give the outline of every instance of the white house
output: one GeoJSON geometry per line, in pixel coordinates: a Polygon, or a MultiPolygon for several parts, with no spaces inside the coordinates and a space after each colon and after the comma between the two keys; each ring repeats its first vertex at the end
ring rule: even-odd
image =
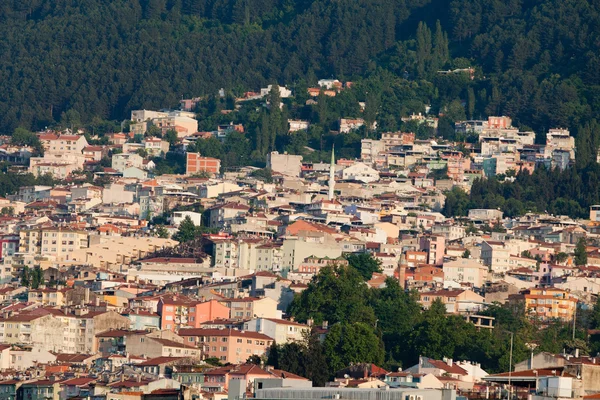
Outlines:
{"type": "Polygon", "coordinates": [[[378,181],[380,176],[378,171],[371,167],[363,163],[355,163],[355,164],[344,169],[341,172],[343,180],[353,180],[360,181],[364,183],[368,183],[378,181]]]}
{"type": "Polygon", "coordinates": [[[177,211],[173,213],[172,219],[173,225],[178,226],[180,225],[183,220],[187,217],[189,217],[196,226],[200,226],[201,224],[202,218],[202,214],[200,213],[188,211],[177,211]]]}

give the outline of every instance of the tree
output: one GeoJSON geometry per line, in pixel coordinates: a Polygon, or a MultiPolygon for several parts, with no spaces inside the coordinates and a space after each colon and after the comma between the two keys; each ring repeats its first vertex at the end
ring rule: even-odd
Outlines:
{"type": "Polygon", "coordinates": [[[164,140],[168,142],[170,144],[170,148],[173,148],[178,142],[179,141],[178,136],[176,131],[172,129],[170,129],[165,133],[164,138],[164,140]]]}
{"type": "Polygon", "coordinates": [[[173,235],[173,239],[178,241],[181,243],[189,242],[197,237],[197,232],[198,230],[196,226],[188,215],[182,220],[180,224],[177,232],[173,235]]]}
{"type": "Polygon", "coordinates": [[[567,253],[563,252],[559,252],[555,257],[555,261],[557,264],[561,264],[565,262],[568,258],[569,257],[567,253]]]}
{"type": "Polygon", "coordinates": [[[263,168],[253,171],[251,174],[252,177],[256,178],[265,182],[266,183],[273,183],[272,169],[268,168],[263,168]]]}
{"type": "Polygon", "coordinates": [[[367,305],[368,289],[363,277],[356,269],[348,266],[337,266],[322,268],[318,274],[314,276],[307,288],[299,295],[295,297],[288,311],[296,320],[305,322],[311,319],[318,325],[327,320],[331,325],[340,322],[364,322],[373,326],[376,319],[372,308],[367,305]]]}
{"type": "Polygon", "coordinates": [[[14,214],[14,208],[12,207],[2,207],[2,209],[0,209],[0,215],[13,216],[14,214]]]}
{"type": "Polygon", "coordinates": [[[43,270],[39,267],[36,267],[32,270],[30,270],[30,274],[31,286],[32,289],[38,289],[40,285],[44,285],[44,274],[43,270]]]}
{"type": "Polygon", "coordinates": [[[148,151],[144,148],[140,148],[136,150],[136,154],[143,158],[147,158],[148,156],[148,151]]]}
{"type": "Polygon", "coordinates": [[[352,363],[373,363],[377,365],[382,365],[385,354],[382,341],[373,331],[373,327],[363,323],[339,323],[332,326],[326,337],[323,347],[330,371],[337,371],[348,366],[352,363]]]}
{"type": "Polygon", "coordinates": [[[583,266],[587,264],[587,258],[586,239],[582,237],[578,240],[574,253],[574,257],[575,265],[579,266],[583,266]]]}
{"type": "Polygon", "coordinates": [[[466,249],[463,253],[462,258],[463,258],[467,259],[471,257],[471,253],[469,249],[466,249]]]}
{"type": "Polygon", "coordinates": [[[164,238],[166,239],[170,237],[169,233],[166,228],[162,225],[161,225],[156,228],[156,233],[155,233],[158,238],[164,238]]]}
{"type": "Polygon", "coordinates": [[[21,286],[28,287],[31,285],[30,272],[30,271],[29,267],[25,266],[24,266],[21,271],[21,280],[20,282],[21,286]]]}
{"type": "Polygon", "coordinates": [[[382,272],[381,264],[380,260],[375,258],[369,253],[360,253],[358,254],[350,254],[345,257],[348,262],[350,267],[358,271],[365,280],[370,280],[374,272],[378,273],[382,272]]]}
{"type": "Polygon", "coordinates": [[[312,381],[315,386],[324,386],[329,377],[329,371],[327,366],[327,362],[318,333],[313,331],[304,333],[302,341],[290,342],[283,344],[274,344],[269,348],[268,353],[267,364],[275,367],[304,377],[312,381]]]}
{"type": "Polygon", "coordinates": [[[246,364],[254,364],[259,366],[262,364],[262,360],[260,356],[256,355],[250,355],[246,361],[246,364]]]}
{"type": "Polygon", "coordinates": [[[13,133],[11,137],[11,144],[19,146],[27,146],[33,148],[34,155],[43,155],[44,151],[43,147],[40,140],[36,134],[27,130],[23,128],[19,127],[13,133]]]}

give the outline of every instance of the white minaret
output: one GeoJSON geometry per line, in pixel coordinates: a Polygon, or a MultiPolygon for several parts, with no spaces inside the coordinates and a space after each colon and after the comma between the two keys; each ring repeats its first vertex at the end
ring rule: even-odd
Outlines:
{"type": "Polygon", "coordinates": [[[334,149],[334,145],[332,148],[331,162],[330,167],[329,177],[329,181],[328,186],[329,184],[328,199],[330,201],[334,199],[335,174],[335,162],[334,149]]]}

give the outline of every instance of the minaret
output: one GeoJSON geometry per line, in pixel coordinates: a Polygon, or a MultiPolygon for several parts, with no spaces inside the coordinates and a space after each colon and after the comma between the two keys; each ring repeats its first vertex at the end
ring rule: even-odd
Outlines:
{"type": "Polygon", "coordinates": [[[334,199],[335,173],[335,162],[334,149],[334,145],[332,148],[331,162],[330,167],[329,177],[329,181],[328,186],[329,184],[328,199],[330,201],[334,199]]]}

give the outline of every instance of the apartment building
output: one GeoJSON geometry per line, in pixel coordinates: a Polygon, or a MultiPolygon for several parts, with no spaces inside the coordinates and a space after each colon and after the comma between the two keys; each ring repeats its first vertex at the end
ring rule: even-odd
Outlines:
{"type": "Polygon", "coordinates": [[[193,175],[198,173],[205,172],[215,175],[219,174],[221,167],[221,162],[219,159],[208,157],[204,157],[197,153],[187,153],[186,160],[186,175],[193,175]]]}
{"type": "Polygon", "coordinates": [[[571,321],[577,306],[577,298],[571,295],[567,291],[556,288],[531,288],[524,295],[526,314],[534,318],[538,318],[544,320],[559,319],[563,321],[571,321]]]}
{"type": "Polygon", "coordinates": [[[19,252],[22,253],[40,255],[46,257],[50,257],[56,260],[68,260],[71,253],[78,250],[88,248],[88,234],[86,231],[60,227],[52,227],[50,228],[43,228],[27,230],[22,230],[20,233],[19,252]]]}
{"type": "Polygon", "coordinates": [[[475,287],[482,288],[487,278],[488,267],[475,260],[459,258],[457,260],[444,263],[443,265],[444,279],[447,281],[454,281],[458,283],[464,283],[475,287]]]}
{"type": "Polygon", "coordinates": [[[201,329],[183,329],[179,331],[179,335],[184,338],[186,344],[192,344],[198,346],[201,350],[203,358],[208,358],[215,357],[225,363],[244,363],[250,356],[255,355],[261,356],[265,354],[274,341],[271,337],[261,333],[255,332],[242,331],[234,329],[201,329]]]}
{"type": "Polygon", "coordinates": [[[246,331],[262,333],[270,337],[278,344],[284,344],[293,341],[302,341],[306,334],[310,332],[310,327],[293,321],[269,318],[254,318],[249,321],[244,323],[244,330],[246,331]]]}

